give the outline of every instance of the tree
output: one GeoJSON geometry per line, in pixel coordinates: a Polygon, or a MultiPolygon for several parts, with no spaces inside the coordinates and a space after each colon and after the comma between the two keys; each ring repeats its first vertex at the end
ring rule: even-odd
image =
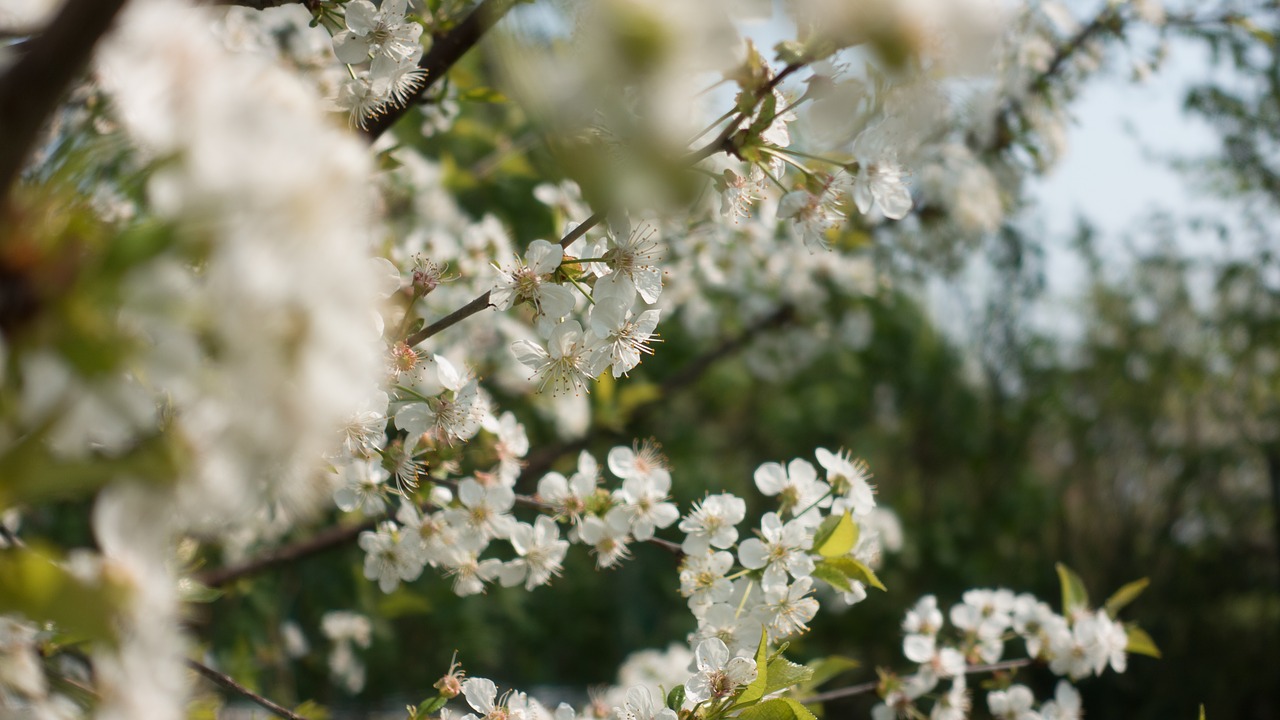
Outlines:
{"type": "MultiPolygon", "coordinates": [[[[11,510],[1,573],[12,663],[0,701],[23,712],[172,717],[184,708],[192,642],[211,651],[190,668],[281,715],[297,715],[245,686],[270,687],[279,699],[302,688],[286,655],[301,648],[294,610],[329,637],[328,674],[349,692],[395,693],[413,674],[367,677],[360,654],[395,622],[442,601],[441,571],[461,597],[499,585],[532,589],[659,548],[693,617],[654,613],[649,622],[689,641],[666,655],[660,695],[631,680],[583,715],[628,711],[640,717],[809,717],[806,705],[877,690],[879,715],[927,707],[934,716],[963,716],[970,702],[967,673],[996,672],[989,712],[1008,717],[1032,710],[1032,692],[1007,672],[1035,663],[1072,680],[1126,666],[1126,652],[1155,653],[1147,635],[1114,619],[1142,584],[1128,585],[1095,611],[1076,574],[1060,565],[1061,612],[1028,595],[974,589],[948,614],[956,637],[942,636],[938,600],[926,594],[902,623],[911,672],[819,694],[816,686],[850,665],[832,657],[800,667],[781,656],[817,613],[816,584],[825,603],[858,603],[875,587],[881,552],[894,546],[895,521],[875,504],[865,463],[819,446],[702,465],[710,481],[698,488],[649,443],[630,444],[640,422],[680,423],[680,395],[705,377],[725,384],[720,403],[792,380],[797,395],[833,345],[866,348],[869,318],[912,319],[870,257],[893,247],[914,264],[961,256],[994,235],[1020,202],[1022,181],[1053,161],[1064,111],[1099,41],[1155,19],[1148,3],[1109,4],[1085,24],[1044,3],[1001,17],[974,4],[804,1],[788,8],[799,32],[766,54],[737,36],[751,4],[624,0],[554,7],[365,0],[249,3],[215,15],[169,2],[68,2],[53,16],[19,28],[0,82],[0,127],[12,141],[0,152],[3,391],[0,395],[0,503],[11,510]],[[365,579],[353,585],[322,579],[354,561],[365,579]],[[1004,634],[1022,638],[1026,658],[1005,660],[1004,634]],[[738,353],[751,373],[713,374],[738,353]],[[319,100],[327,93],[343,111],[341,128],[319,100]],[[185,632],[183,613],[197,606],[208,615],[185,632]],[[342,554],[336,563],[309,564],[331,548],[342,554]],[[509,14],[500,42],[486,41],[509,14]],[[604,466],[617,481],[597,487],[604,466]]],[[[436,715],[458,694],[486,718],[544,712],[536,702],[437,660],[438,695],[415,690],[413,716],[436,715]]],[[[493,621],[473,602],[451,606],[475,642],[461,656],[469,669],[501,656],[493,621]]],[[[926,354],[914,370],[927,380],[960,374],[944,349],[926,354]]],[[[1067,717],[1079,696],[1063,681],[1038,712],[1067,717]]],[[[712,425],[685,434],[686,453],[735,437],[712,425]]],[[[837,406],[814,396],[778,419],[837,406]]],[[[671,581],[655,598],[680,607],[671,581]]]]}

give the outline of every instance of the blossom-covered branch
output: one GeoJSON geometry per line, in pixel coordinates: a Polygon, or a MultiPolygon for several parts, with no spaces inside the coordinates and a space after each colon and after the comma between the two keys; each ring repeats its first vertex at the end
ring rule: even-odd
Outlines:
{"type": "Polygon", "coordinates": [[[463,20],[446,32],[434,36],[430,49],[422,57],[418,65],[426,78],[405,100],[392,106],[383,108],[378,116],[369,120],[362,131],[371,139],[376,139],[398,121],[427,90],[448,72],[481,38],[493,26],[516,4],[516,0],[482,0],[463,20]]]}
{"type": "MultiPolygon", "coordinates": [[[[362,533],[376,528],[379,518],[372,518],[356,524],[332,526],[301,540],[268,551],[241,563],[205,571],[197,575],[197,581],[208,587],[221,587],[242,578],[350,543],[362,533]]],[[[792,308],[784,307],[738,336],[727,340],[689,363],[678,372],[661,383],[659,394],[635,407],[634,413],[645,412],[693,383],[717,362],[738,352],[762,332],[785,324],[793,315],[792,308]]],[[[585,447],[599,432],[594,430],[582,438],[545,449],[528,462],[520,476],[535,482],[561,457],[585,447]]],[[[526,496],[516,496],[516,502],[538,508],[542,504],[526,496]]]]}

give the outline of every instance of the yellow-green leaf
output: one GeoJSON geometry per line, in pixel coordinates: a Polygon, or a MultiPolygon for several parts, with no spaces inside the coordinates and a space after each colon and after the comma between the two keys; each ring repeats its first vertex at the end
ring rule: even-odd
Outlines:
{"type": "Polygon", "coordinates": [[[848,578],[883,591],[887,590],[872,569],[864,563],[849,557],[837,557],[823,560],[820,564],[838,569],[848,578]]]}
{"type": "Polygon", "coordinates": [[[815,716],[805,706],[790,698],[775,698],[745,709],[737,716],[743,720],[816,720],[815,716]]]}
{"type": "Polygon", "coordinates": [[[846,592],[851,592],[853,589],[846,574],[841,570],[826,562],[818,562],[812,572],[812,576],[829,584],[836,589],[846,592]]]}
{"type": "Polygon", "coordinates": [[[0,613],[18,613],[37,623],[50,622],[69,635],[110,644],[115,641],[114,616],[124,600],[122,588],[106,583],[96,585],[83,582],[49,559],[53,554],[40,552],[33,548],[8,548],[0,552],[0,613]]]}
{"type": "Polygon", "coordinates": [[[1144,655],[1158,659],[1162,657],[1160,652],[1153,640],[1147,633],[1135,625],[1130,625],[1126,627],[1128,641],[1125,650],[1130,653],[1144,655]]]}
{"type": "Polygon", "coordinates": [[[1057,562],[1056,567],[1062,588],[1062,611],[1064,615],[1069,614],[1075,610],[1088,608],[1088,596],[1083,582],[1077,574],[1065,565],[1057,562]]]}
{"type": "Polygon", "coordinates": [[[824,557],[831,558],[843,556],[852,550],[857,540],[858,532],[850,513],[845,512],[836,522],[829,535],[819,541],[815,536],[814,550],[824,557]]]}
{"type": "Polygon", "coordinates": [[[768,663],[767,682],[764,694],[768,694],[806,682],[813,676],[813,669],[804,665],[794,663],[781,657],[777,657],[768,663]]]}
{"type": "Polygon", "coordinates": [[[1115,592],[1106,602],[1104,607],[1110,617],[1115,618],[1118,612],[1139,596],[1147,587],[1150,582],[1148,578],[1144,578],[1128,583],[1115,592]]]}

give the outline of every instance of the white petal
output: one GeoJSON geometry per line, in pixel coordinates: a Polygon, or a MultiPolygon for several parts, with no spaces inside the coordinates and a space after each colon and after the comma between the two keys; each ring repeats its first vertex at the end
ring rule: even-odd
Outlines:
{"type": "Polygon", "coordinates": [[[345,6],[345,17],[347,25],[352,31],[359,35],[367,35],[378,23],[377,11],[369,0],[354,0],[345,6]]]}

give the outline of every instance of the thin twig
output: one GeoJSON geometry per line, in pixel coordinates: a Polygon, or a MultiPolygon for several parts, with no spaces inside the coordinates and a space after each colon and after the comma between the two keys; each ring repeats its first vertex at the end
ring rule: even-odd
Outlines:
{"type": "Polygon", "coordinates": [[[308,720],[303,716],[299,715],[241,685],[229,676],[219,672],[193,659],[186,659],[186,665],[207,679],[216,684],[243,696],[274,714],[287,720],[308,720]]]}
{"type": "Polygon", "coordinates": [[[16,181],[47,119],[54,111],[66,90],[85,68],[99,39],[106,33],[127,0],[68,0],[47,27],[25,44],[18,59],[0,78],[0,169],[0,210],[2,210],[10,188],[16,181]]]}
{"type": "MultiPolygon", "coordinates": [[[[425,327],[407,338],[406,343],[412,347],[467,318],[480,312],[490,307],[490,292],[486,291],[475,299],[441,319],[425,327]]],[[[601,212],[597,212],[567,234],[559,243],[562,247],[566,247],[587,232],[601,221],[605,215],[601,212]]]]}
{"type": "MultiPolygon", "coordinates": [[[[440,320],[411,335],[406,341],[412,347],[443,330],[489,307],[489,293],[486,292],[440,320]]],[[[734,152],[731,139],[741,124],[754,110],[754,105],[748,110],[739,112],[734,118],[715,139],[700,149],[689,154],[683,160],[684,164],[692,165],[719,152],[734,152]]],[[[561,247],[566,247],[583,235],[604,219],[608,209],[603,209],[598,211],[566,235],[560,242],[561,247]]],[[[770,93],[787,77],[802,68],[802,64],[794,63],[787,66],[762,87],[757,96],[761,98],[770,93]]]]}
{"type": "MultiPolygon", "coordinates": [[[[874,691],[879,685],[879,681],[867,682],[797,699],[801,704],[811,704],[855,696],[874,691]]],[[[1030,665],[1033,661],[1027,657],[1023,659],[1006,661],[992,664],[966,666],[965,675],[993,672],[1024,667],[1030,665]]]]}

